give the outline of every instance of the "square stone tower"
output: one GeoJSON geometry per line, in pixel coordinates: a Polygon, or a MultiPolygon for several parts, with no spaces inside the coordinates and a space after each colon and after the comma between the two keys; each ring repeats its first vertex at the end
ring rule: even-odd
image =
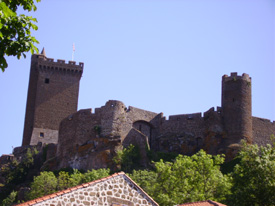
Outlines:
{"type": "Polygon", "coordinates": [[[57,62],[50,58],[46,58],[45,50],[43,49],[42,53],[32,55],[30,73],[25,119],[24,131],[23,136],[22,146],[27,145],[35,145],[39,142],[46,143],[58,143],[58,131],[61,120],[73,113],[77,111],[80,79],[82,75],[84,64],[80,62],[78,66],[74,61],[70,61],[66,64],[64,60],[57,60],[57,62]]]}

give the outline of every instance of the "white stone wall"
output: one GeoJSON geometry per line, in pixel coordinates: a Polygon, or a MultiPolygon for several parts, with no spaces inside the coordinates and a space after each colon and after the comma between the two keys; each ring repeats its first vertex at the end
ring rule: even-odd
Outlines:
{"type": "Polygon", "coordinates": [[[157,204],[147,197],[143,191],[141,190],[126,177],[124,174],[109,178],[105,180],[93,183],[92,185],[84,185],[84,187],[77,189],[67,193],[63,194],[57,193],[54,197],[32,205],[39,206],[88,206],[93,205],[106,206],[110,206],[113,204],[133,206],[148,206],[150,205],[157,206],[157,204]]]}

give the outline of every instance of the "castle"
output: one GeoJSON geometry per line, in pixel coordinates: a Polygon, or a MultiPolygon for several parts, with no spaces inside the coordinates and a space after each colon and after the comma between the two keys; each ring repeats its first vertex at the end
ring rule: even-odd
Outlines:
{"type": "Polygon", "coordinates": [[[113,164],[112,159],[118,150],[133,144],[139,146],[143,162],[146,166],[146,151],[150,150],[191,155],[202,149],[211,154],[219,154],[224,153],[229,159],[234,156],[241,140],[244,139],[248,142],[263,145],[270,143],[270,136],[275,133],[275,123],[268,120],[252,116],[251,99],[251,78],[248,74],[238,75],[232,72],[230,76],[224,75],[222,79],[222,97],[221,107],[211,108],[202,114],[198,113],[168,116],[169,118],[164,117],[162,113],[155,113],[130,106],[126,107],[121,101],[109,100],[102,108],[77,110],[79,83],[84,67],[83,63],[77,64],[71,60],[67,63],[63,60],[54,60],[46,57],[44,49],[41,54],[32,55],[28,94],[22,147],[36,144],[51,145],[46,159],[50,162],[54,162],[55,168],[71,167],[85,170],[103,167],[109,167],[113,164]]]}

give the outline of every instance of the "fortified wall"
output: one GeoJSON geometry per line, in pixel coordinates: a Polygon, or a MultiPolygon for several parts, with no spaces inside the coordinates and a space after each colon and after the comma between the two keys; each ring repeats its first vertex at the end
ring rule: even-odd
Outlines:
{"type": "Polygon", "coordinates": [[[202,149],[211,154],[226,154],[227,159],[232,159],[238,150],[240,141],[244,139],[249,143],[264,145],[271,143],[270,136],[275,133],[275,122],[252,116],[251,97],[252,81],[248,74],[239,75],[234,73],[222,77],[221,107],[211,108],[203,113],[183,114],[166,117],[161,113],[156,113],[136,108],[131,106],[127,107],[120,101],[112,100],[107,101],[105,105],[99,108],[77,110],[79,83],[83,71],[84,63],[77,65],[73,62],[65,63],[64,59],[56,62],[52,59],[46,57],[44,49],[41,54],[32,55],[31,68],[23,140],[22,146],[26,147],[30,145],[48,145],[46,167],[54,169],[69,167],[87,170],[101,168],[116,168],[113,159],[118,151],[132,144],[138,146],[141,153],[142,165],[147,166],[147,151],[171,152],[180,154],[191,155],[202,149]]]}
{"type": "Polygon", "coordinates": [[[232,72],[230,76],[224,75],[222,79],[222,106],[215,109],[214,107],[203,113],[199,113],[176,115],[169,116],[168,118],[164,117],[162,113],[155,113],[129,106],[128,108],[120,101],[112,100],[108,101],[105,105],[100,108],[96,108],[93,113],[91,109],[81,110],[71,115],[62,121],[59,130],[59,136],[57,148],[57,156],[59,164],[59,168],[65,167],[88,168],[110,167],[112,163],[112,159],[118,150],[131,144],[137,145],[140,149],[144,161],[143,163],[146,167],[146,153],[147,149],[164,152],[171,152],[188,155],[191,155],[203,148],[207,153],[214,155],[224,153],[228,159],[232,159],[238,150],[240,141],[243,139],[250,143],[256,143],[260,145],[271,143],[270,136],[275,133],[275,123],[251,115],[251,78],[246,74],[239,76],[232,72]]]}

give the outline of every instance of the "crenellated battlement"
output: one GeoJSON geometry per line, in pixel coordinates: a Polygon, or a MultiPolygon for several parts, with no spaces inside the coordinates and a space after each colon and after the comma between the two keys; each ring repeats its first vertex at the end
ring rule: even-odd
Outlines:
{"type": "Polygon", "coordinates": [[[68,63],[67,64],[65,60],[58,59],[55,62],[53,58],[48,58],[44,55],[40,54],[35,54],[34,56],[33,54],[32,60],[38,64],[38,68],[43,71],[53,70],[67,72],[80,73],[80,75],[83,71],[84,65],[85,64],[81,62],[77,65],[75,61],[68,61],[68,63]]]}
{"type": "Polygon", "coordinates": [[[240,80],[244,80],[248,82],[251,82],[251,77],[249,77],[249,75],[245,73],[242,74],[242,76],[238,76],[237,72],[232,72],[230,76],[226,75],[223,75],[222,80],[224,82],[230,81],[233,80],[235,81],[240,80]]]}

